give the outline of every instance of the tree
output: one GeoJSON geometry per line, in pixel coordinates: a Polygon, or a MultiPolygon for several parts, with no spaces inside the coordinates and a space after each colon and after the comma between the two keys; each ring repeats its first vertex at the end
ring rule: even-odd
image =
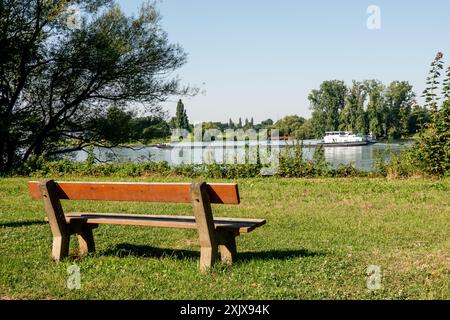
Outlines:
{"type": "Polygon", "coordinates": [[[275,123],[274,122],[272,119],[268,119],[261,122],[261,124],[265,127],[271,126],[275,123]]]}
{"type": "Polygon", "coordinates": [[[311,119],[307,119],[295,132],[295,136],[296,138],[301,140],[310,139],[314,138],[314,133],[313,129],[312,120],[311,119]]]}
{"type": "MultiPolygon", "coordinates": [[[[202,122],[195,125],[195,130],[198,130],[200,127],[201,125],[202,131],[202,137],[205,137],[205,134],[207,130],[219,130],[220,132],[220,126],[217,124],[219,123],[209,122],[202,122]]],[[[214,137],[213,135],[212,139],[214,140],[218,137],[214,137]]]]}
{"type": "Polygon", "coordinates": [[[343,81],[334,80],[332,81],[326,81],[322,83],[319,90],[313,90],[308,98],[311,104],[312,116],[314,131],[317,137],[323,136],[326,131],[334,131],[339,129],[339,117],[341,112],[344,108],[348,89],[343,81]]]}
{"type": "Polygon", "coordinates": [[[190,130],[190,126],[186,110],[185,109],[184,105],[181,99],[177,102],[176,114],[171,123],[172,128],[177,129],[183,129],[190,130]]]}
{"type": "Polygon", "coordinates": [[[417,144],[413,146],[414,158],[419,164],[422,170],[429,174],[436,175],[444,175],[450,173],[450,100],[445,100],[440,108],[437,104],[436,107],[436,111],[432,115],[431,121],[427,125],[426,130],[422,131],[417,140],[417,144]]]}
{"type": "Polygon", "coordinates": [[[97,139],[99,138],[102,140],[108,141],[114,144],[126,143],[130,141],[132,134],[131,125],[131,121],[133,117],[132,113],[124,111],[123,109],[117,106],[113,106],[108,109],[106,116],[102,118],[98,118],[94,119],[92,126],[96,127],[97,131],[97,139]]]}
{"type": "Polygon", "coordinates": [[[184,128],[188,130],[190,130],[190,125],[187,114],[186,110],[184,110],[183,119],[182,123],[183,127],[184,128]]]}
{"type": "Polygon", "coordinates": [[[235,127],[235,125],[231,118],[229,120],[228,128],[230,129],[234,129],[235,127]]]}
{"type": "Polygon", "coordinates": [[[436,56],[431,65],[431,69],[427,78],[427,87],[422,94],[425,99],[425,107],[426,107],[433,112],[436,112],[438,108],[438,103],[440,99],[436,91],[440,84],[439,79],[441,75],[441,71],[443,68],[443,62],[442,60],[443,56],[442,52],[438,52],[436,56]]]}
{"type": "Polygon", "coordinates": [[[306,120],[303,118],[296,115],[291,115],[293,116],[287,116],[280,120],[275,123],[272,128],[274,129],[278,129],[281,136],[293,136],[297,138],[302,138],[298,136],[300,131],[302,127],[306,120]]]}
{"type": "Polygon", "coordinates": [[[177,104],[175,117],[174,122],[176,128],[182,128],[184,123],[184,116],[185,112],[184,105],[181,99],[180,99],[177,104]]]}
{"type": "Polygon", "coordinates": [[[340,122],[339,129],[354,132],[363,133],[367,133],[366,121],[365,114],[364,106],[366,99],[367,95],[364,88],[363,84],[353,80],[353,84],[346,98],[346,103],[344,108],[341,113],[339,118],[340,122]]]}
{"type": "Polygon", "coordinates": [[[164,138],[170,136],[170,128],[168,123],[164,119],[163,115],[154,115],[156,116],[151,116],[135,118],[132,119],[130,125],[131,135],[133,140],[142,140],[147,141],[156,138],[164,138]]]}
{"type": "Polygon", "coordinates": [[[446,78],[444,79],[443,84],[442,94],[445,100],[450,100],[450,67],[448,67],[447,70],[446,78]]]}
{"type": "Polygon", "coordinates": [[[417,142],[410,148],[404,151],[396,161],[402,167],[404,163],[406,168],[418,169],[419,172],[439,176],[450,175],[450,100],[446,95],[446,85],[450,80],[450,72],[446,74],[446,77],[442,83],[442,94],[439,95],[441,77],[439,70],[443,70],[443,54],[439,52],[431,66],[430,75],[428,78],[428,85],[424,92],[426,99],[424,107],[414,106],[412,114],[424,113],[425,110],[431,110],[431,112],[426,112],[430,121],[423,126],[416,138],[417,142]]]}
{"type": "Polygon", "coordinates": [[[90,145],[114,145],[116,141],[102,141],[103,134],[96,125],[98,120],[107,116],[108,108],[115,103],[129,109],[138,104],[144,105],[150,114],[160,110],[159,104],[172,95],[194,94],[195,90],[181,87],[179,80],[170,78],[170,74],[186,62],[186,55],[180,46],[170,44],[165,33],[159,25],[160,17],[154,6],[150,4],[144,4],[135,18],[126,16],[111,0],[55,0],[51,1],[35,0],[2,0],[0,6],[0,96],[0,171],[4,172],[22,164],[32,156],[47,156],[83,149],[90,145]],[[76,3],[80,9],[83,17],[79,28],[71,28],[66,25],[68,8],[76,3]]]}
{"type": "Polygon", "coordinates": [[[422,130],[426,124],[430,122],[430,114],[426,107],[422,107],[418,105],[414,105],[411,112],[410,116],[408,120],[408,131],[410,134],[414,134],[420,132],[421,128],[422,130]]]}
{"type": "Polygon", "coordinates": [[[436,70],[443,70],[443,54],[439,52],[434,61],[430,73],[432,75],[427,79],[431,79],[425,92],[433,94],[427,96],[426,103],[426,108],[430,108],[432,112],[430,117],[430,121],[420,133],[418,137],[417,142],[412,149],[414,160],[419,163],[420,168],[427,173],[441,176],[450,173],[450,100],[446,95],[446,85],[450,80],[450,72],[446,74],[446,77],[443,83],[442,92],[441,96],[435,93],[439,87],[440,81],[439,82],[440,74],[436,70]],[[438,104],[440,100],[444,100],[441,105],[438,104]]]}
{"type": "Polygon", "coordinates": [[[407,81],[394,81],[386,88],[385,99],[386,124],[389,138],[399,138],[403,135],[409,134],[409,128],[408,124],[411,113],[411,110],[414,103],[415,95],[413,91],[413,87],[407,81]]]}
{"type": "Polygon", "coordinates": [[[376,80],[365,80],[364,83],[365,90],[366,90],[369,97],[369,102],[367,108],[367,116],[368,128],[370,132],[376,136],[386,136],[386,120],[385,103],[383,94],[385,87],[380,81],[376,80]]]}

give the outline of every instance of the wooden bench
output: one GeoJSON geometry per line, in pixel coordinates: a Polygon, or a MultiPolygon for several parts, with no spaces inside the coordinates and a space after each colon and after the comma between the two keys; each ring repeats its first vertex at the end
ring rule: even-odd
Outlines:
{"type": "Polygon", "coordinates": [[[79,250],[81,255],[95,251],[95,244],[92,230],[96,228],[101,224],[126,225],[172,228],[197,229],[200,242],[200,271],[206,271],[215,263],[219,250],[222,262],[230,264],[235,260],[236,250],[236,243],[235,238],[242,233],[248,233],[261,226],[267,221],[260,219],[214,218],[210,204],[240,204],[237,184],[177,183],[121,183],[95,182],[55,182],[51,179],[40,182],[33,181],[28,183],[29,190],[33,199],[42,199],[47,219],[50,225],[53,237],[52,257],[56,262],[68,256],[70,236],[76,233],[79,243],[79,250]],[[64,213],[60,200],[84,200],[183,203],[192,203],[194,216],[180,216],[95,213],[64,213]]]}

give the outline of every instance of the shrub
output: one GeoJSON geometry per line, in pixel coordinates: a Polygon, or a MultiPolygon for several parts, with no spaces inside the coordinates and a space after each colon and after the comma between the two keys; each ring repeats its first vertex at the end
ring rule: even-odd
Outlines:
{"type": "Polygon", "coordinates": [[[424,91],[424,96],[426,100],[426,107],[432,111],[430,122],[423,128],[416,138],[417,142],[412,148],[403,152],[402,154],[391,161],[387,168],[389,176],[409,176],[417,173],[436,176],[445,176],[450,174],[450,66],[447,71],[447,76],[443,83],[442,94],[444,101],[439,107],[438,102],[441,100],[435,92],[439,86],[440,70],[443,70],[442,53],[438,53],[432,64],[430,75],[427,82],[429,87],[424,91]]]}

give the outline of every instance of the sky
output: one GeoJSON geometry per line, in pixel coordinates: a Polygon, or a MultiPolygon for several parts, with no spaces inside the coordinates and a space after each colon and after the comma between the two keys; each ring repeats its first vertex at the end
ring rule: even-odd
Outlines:
{"type": "MultiPolygon", "coordinates": [[[[287,115],[297,115],[309,118],[311,114],[308,94],[326,80],[344,80],[349,86],[353,80],[378,79],[386,84],[394,80],[409,81],[414,87],[415,92],[420,96],[425,87],[425,83],[430,64],[439,50],[450,56],[450,42],[448,36],[450,29],[450,0],[411,1],[407,0],[317,0],[313,1],[295,0],[160,0],[157,5],[162,17],[161,24],[172,43],[179,43],[189,55],[187,64],[175,72],[182,80],[182,84],[189,84],[199,88],[204,92],[192,98],[182,98],[189,117],[190,122],[211,121],[227,122],[231,118],[236,121],[240,118],[254,118],[255,123],[270,118],[276,121],[287,115]],[[368,8],[375,5],[379,11],[368,8]]],[[[144,0],[116,0],[128,15],[135,13],[144,0]]],[[[179,97],[171,97],[164,106],[173,116],[179,97]]],[[[450,66],[450,58],[445,59],[450,66]]]]}

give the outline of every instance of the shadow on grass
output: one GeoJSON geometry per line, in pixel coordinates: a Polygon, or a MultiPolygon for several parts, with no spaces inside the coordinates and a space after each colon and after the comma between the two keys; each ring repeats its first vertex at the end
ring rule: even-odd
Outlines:
{"type": "Polygon", "coordinates": [[[28,221],[18,221],[14,222],[0,223],[0,228],[17,228],[30,226],[37,225],[44,225],[48,223],[45,221],[40,220],[36,220],[30,221],[32,220],[28,221]]]}
{"type": "MultiPolygon", "coordinates": [[[[119,244],[115,248],[104,251],[100,253],[100,255],[121,257],[132,256],[138,257],[159,258],[168,257],[176,259],[199,259],[199,251],[172,249],[165,249],[153,247],[145,245],[119,244]]],[[[305,249],[291,250],[275,250],[252,252],[239,252],[238,248],[237,261],[264,260],[287,260],[302,257],[316,257],[325,255],[325,252],[313,252],[305,249]]]]}

